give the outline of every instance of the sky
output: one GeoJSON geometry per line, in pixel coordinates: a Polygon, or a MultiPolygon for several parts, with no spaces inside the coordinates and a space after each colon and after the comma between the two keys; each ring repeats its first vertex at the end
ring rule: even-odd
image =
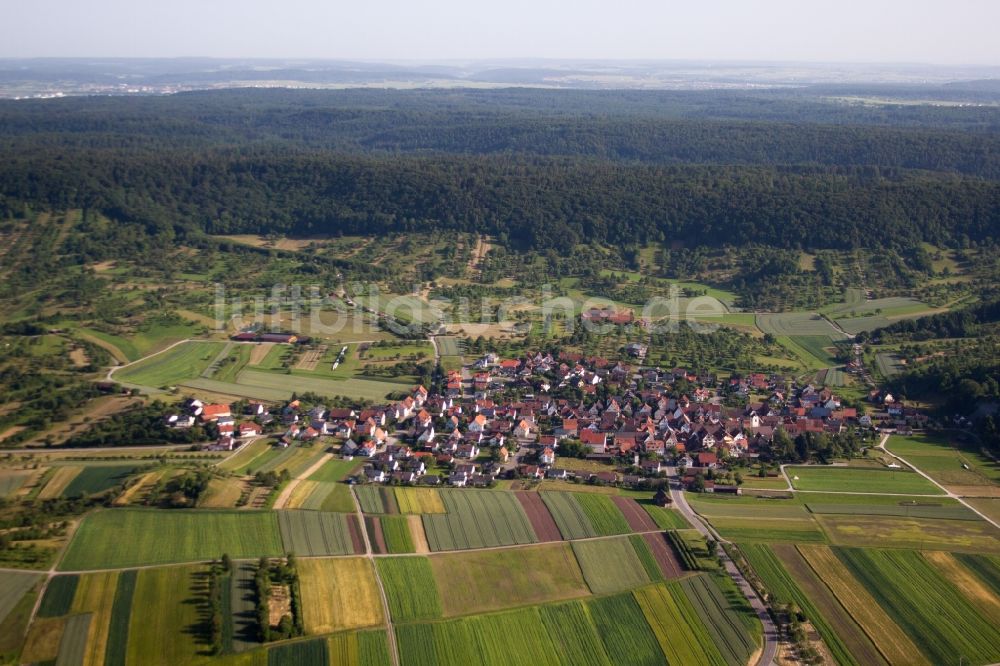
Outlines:
{"type": "Polygon", "coordinates": [[[965,64],[1000,65],[1000,0],[345,0],[0,0],[0,57],[214,57],[319,58],[414,61],[519,58],[776,61],[965,64]]]}

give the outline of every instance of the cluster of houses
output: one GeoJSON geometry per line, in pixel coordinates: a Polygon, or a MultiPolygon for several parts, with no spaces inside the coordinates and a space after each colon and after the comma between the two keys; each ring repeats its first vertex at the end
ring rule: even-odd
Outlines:
{"type": "MultiPolygon", "coordinates": [[[[267,432],[275,434],[275,446],[335,438],[342,456],[367,458],[362,477],[368,482],[466,486],[486,486],[502,475],[535,478],[573,478],[572,463],[559,468],[556,459],[566,451],[610,464],[607,472],[584,474],[585,480],[597,483],[633,483],[663,475],[667,462],[683,467],[690,477],[724,466],[729,459],[753,459],[769,448],[779,428],[793,438],[802,433],[838,433],[851,426],[873,427],[873,419],[846,405],[829,389],[811,386],[793,387],[782,377],[755,373],[720,385],[680,368],[666,371],[566,353],[503,360],[489,353],[474,363],[472,381],[464,383],[460,372],[448,373],[440,395],[419,386],[397,402],[362,409],[334,408],[291,401],[271,414],[266,404],[249,403],[239,424],[227,405],[205,404],[194,399],[185,403],[185,412],[168,418],[173,427],[191,427],[195,422],[214,423],[219,434],[214,448],[230,450],[240,441],[267,432]],[[720,394],[733,392],[759,396],[744,407],[724,407],[720,394]],[[673,387],[682,378],[688,394],[678,396],[673,387]],[[614,471],[615,466],[630,468],[624,479],[614,471]]],[[[906,411],[889,396],[879,396],[880,404],[904,417],[906,411]]]]}

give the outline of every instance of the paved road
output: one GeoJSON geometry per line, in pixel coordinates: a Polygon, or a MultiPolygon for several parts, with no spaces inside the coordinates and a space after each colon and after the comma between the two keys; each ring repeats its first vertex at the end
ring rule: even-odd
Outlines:
{"type": "MultiPolygon", "coordinates": [[[[720,548],[718,554],[727,572],[741,590],[762,623],[764,644],[760,655],[756,663],[757,666],[771,666],[776,658],[778,645],[777,630],[762,599],[760,599],[724,550],[720,548]]],[[[689,505],[684,495],[681,483],[675,468],[669,467],[668,472],[671,495],[674,505],[691,524],[697,530],[704,536],[719,542],[725,542],[689,505]]]]}

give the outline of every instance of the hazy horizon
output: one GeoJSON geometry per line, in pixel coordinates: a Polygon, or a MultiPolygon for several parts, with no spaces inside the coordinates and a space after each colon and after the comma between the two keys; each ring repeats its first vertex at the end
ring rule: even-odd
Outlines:
{"type": "Polygon", "coordinates": [[[1000,66],[1000,41],[995,38],[995,26],[1000,24],[1000,4],[987,0],[957,0],[944,6],[931,0],[867,2],[848,0],[824,8],[792,0],[766,0],[754,4],[733,0],[712,0],[693,7],[685,3],[626,0],[611,8],[596,0],[580,0],[567,10],[555,3],[515,0],[500,5],[467,3],[456,0],[429,0],[419,3],[385,0],[343,6],[311,0],[289,0],[280,6],[265,0],[219,0],[209,3],[187,0],[151,5],[123,0],[93,0],[83,3],[60,0],[40,0],[8,6],[0,13],[9,29],[0,48],[1,58],[184,58],[326,60],[421,64],[486,61],[691,62],[981,66],[1000,66]]]}

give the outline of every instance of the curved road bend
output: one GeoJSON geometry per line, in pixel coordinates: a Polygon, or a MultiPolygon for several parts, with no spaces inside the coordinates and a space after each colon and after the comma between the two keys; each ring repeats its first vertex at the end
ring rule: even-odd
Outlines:
{"type": "MultiPolygon", "coordinates": [[[[743,576],[724,549],[720,548],[717,552],[727,572],[747,599],[761,621],[763,629],[763,648],[755,666],[769,666],[774,663],[778,649],[777,631],[766,606],[743,576]]],[[[675,468],[669,467],[668,472],[670,491],[674,504],[693,527],[704,536],[721,543],[726,542],[690,507],[683,493],[682,485],[675,468]]]]}

